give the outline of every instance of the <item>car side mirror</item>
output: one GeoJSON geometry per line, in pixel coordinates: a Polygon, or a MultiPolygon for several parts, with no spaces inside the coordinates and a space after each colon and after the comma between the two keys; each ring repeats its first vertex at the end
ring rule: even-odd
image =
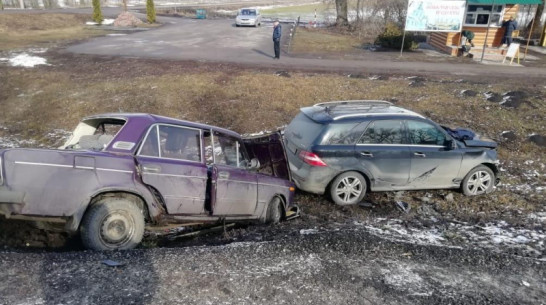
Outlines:
{"type": "Polygon", "coordinates": [[[448,150],[455,150],[457,148],[457,144],[456,144],[455,140],[451,139],[446,141],[446,146],[448,150]]]}
{"type": "Polygon", "coordinates": [[[250,163],[248,167],[247,168],[251,170],[255,170],[260,168],[260,163],[258,159],[256,158],[252,158],[250,161],[250,163]]]}

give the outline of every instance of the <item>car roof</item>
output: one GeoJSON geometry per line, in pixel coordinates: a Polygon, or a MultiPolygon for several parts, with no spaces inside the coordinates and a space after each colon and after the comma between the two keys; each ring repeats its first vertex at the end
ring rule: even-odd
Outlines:
{"type": "Polygon", "coordinates": [[[348,121],[361,120],[364,118],[393,118],[408,117],[425,118],[419,114],[404,108],[395,106],[390,102],[378,100],[349,100],[347,101],[335,101],[316,104],[310,107],[301,108],[301,111],[314,121],[323,124],[338,121],[348,121]]]}
{"type": "Polygon", "coordinates": [[[230,130],[215,126],[211,125],[194,122],[167,117],[153,114],[143,113],[106,113],[89,116],[84,118],[83,121],[87,120],[96,119],[120,119],[128,121],[137,121],[148,122],[148,124],[165,124],[180,125],[200,129],[211,129],[227,135],[233,136],[239,138],[241,137],[240,134],[230,130]]]}

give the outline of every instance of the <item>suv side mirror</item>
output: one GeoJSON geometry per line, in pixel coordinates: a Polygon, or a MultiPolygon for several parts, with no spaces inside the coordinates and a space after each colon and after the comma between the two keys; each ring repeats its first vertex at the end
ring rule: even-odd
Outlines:
{"type": "Polygon", "coordinates": [[[260,167],[260,163],[258,159],[257,158],[253,158],[250,160],[250,164],[247,168],[251,170],[259,169],[260,167]]]}

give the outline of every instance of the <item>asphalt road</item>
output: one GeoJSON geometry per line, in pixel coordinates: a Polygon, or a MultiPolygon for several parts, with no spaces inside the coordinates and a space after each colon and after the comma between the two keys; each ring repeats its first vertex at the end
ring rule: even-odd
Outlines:
{"type": "MultiPolygon", "coordinates": [[[[206,20],[161,17],[161,22],[166,25],[156,29],[119,36],[115,35],[97,38],[69,47],[67,51],[77,53],[113,56],[124,56],[179,60],[194,60],[212,62],[227,62],[259,67],[275,67],[281,69],[301,68],[311,70],[374,73],[393,73],[438,75],[485,76],[507,77],[546,78],[546,69],[537,67],[522,67],[458,63],[397,61],[371,59],[355,60],[344,60],[289,57],[284,51],[280,61],[273,61],[272,24],[265,24],[259,28],[236,28],[233,20],[222,19],[206,20]]],[[[290,24],[285,24],[283,28],[283,50],[287,49],[290,24]]]]}
{"type": "Polygon", "coordinates": [[[493,253],[489,251],[396,243],[374,236],[364,229],[351,227],[302,235],[300,230],[284,230],[279,227],[276,239],[265,241],[256,235],[257,241],[234,243],[222,246],[144,249],[121,252],[24,253],[0,251],[0,304],[187,304],[359,304],[540,304],[546,300],[545,263],[538,260],[493,253]],[[125,265],[120,267],[108,267],[100,262],[110,259],[125,265]]]}
{"type": "Polygon", "coordinates": [[[203,20],[180,18],[163,18],[167,23],[158,29],[134,33],[121,36],[109,36],[96,38],[83,43],[69,47],[68,51],[78,53],[105,55],[116,55],[140,57],[148,57],[165,59],[198,60],[236,62],[254,62],[258,63],[265,59],[271,62],[273,49],[272,38],[272,24],[265,24],[259,28],[247,27],[241,28],[235,27],[233,20],[222,19],[214,20],[203,20]]]}

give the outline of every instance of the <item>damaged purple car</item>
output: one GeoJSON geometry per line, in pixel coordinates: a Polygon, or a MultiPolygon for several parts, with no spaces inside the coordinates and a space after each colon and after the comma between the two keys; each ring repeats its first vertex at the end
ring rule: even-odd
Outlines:
{"type": "Polygon", "coordinates": [[[276,133],[255,137],[243,138],[237,133],[217,127],[148,114],[119,114],[97,115],[85,118],[75,129],[71,138],[61,148],[54,150],[24,148],[0,150],[0,213],[9,218],[60,224],[63,231],[80,234],[85,247],[96,250],[129,249],[138,245],[143,237],[145,225],[156,226],[167,223],[235,221],[257,221],[265,223],[275,223],[289,216],[297,215],[299,209],[293,204],[294,190],[280,134],[276,133]]]}

